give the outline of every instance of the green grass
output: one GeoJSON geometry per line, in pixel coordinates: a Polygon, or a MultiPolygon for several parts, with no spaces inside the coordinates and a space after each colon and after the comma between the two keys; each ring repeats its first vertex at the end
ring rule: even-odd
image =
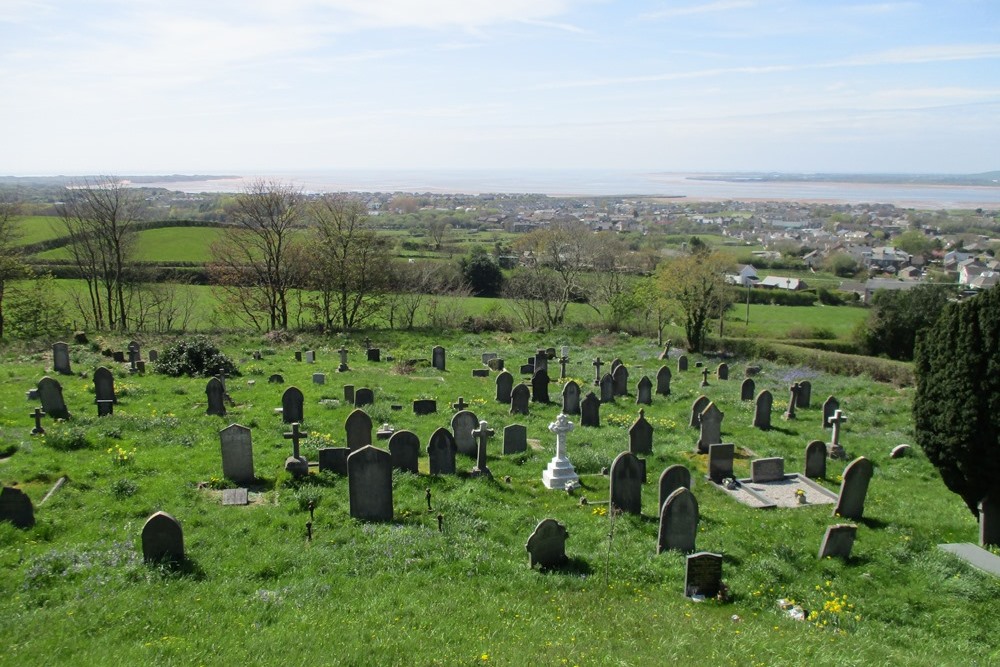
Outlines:
{"type": "MultiPolygon", "coordinates": [[[[837,339],[849,339],[857,324],[867,318],[868,310],[860,307],[815,305],[811,306],[785,306],[758,304],[750,304],[749,327],[746,323],[746,303],[734,305],[726,314],[725,333],[730,336],[744,336],[754,338],[781,338],[788,337],[789,330],[795,332],[824,331],[833,333],[837,339]]],[[[796,337],[814,338],[819,336],[800,336],[796,337]]]]}
{"type": "Polygon", "coordinates": [[[60,237],[65,234],[62,221],[58,216],[27,216],[18,220],[17,228],[20,235],[19,243],[26,245],[60,237]]]}
{"type": "MultiPolygon", "coordinates": [[[[608,479],[598,474],[627,443],[627,426],[637,414],[634,399],[603,407],[601,429],[578,428],[569,435],[569,452],[585,485],[576,495],[542,489],[540,477],[554,446],[548,427],[559,408],[532,404],[530,416],[513,418],[493,400],[494,378],[471,378],[482,351],[499,351],[513,368],[540,346],[571,344],[569,373],[590,386],[593,356],[624,359],[631,372],[631,385],[660,366],[655,345],[642,339],[577,331],[539,335],[431,335],[376,332],[373,341],[396,359],[427,358],[435,342],[448,348],[448,371],[419,366],[411,374],[397,374],[392,363],[367,363],[356,339],[299,337],[285,347],[248,335],[219,337],[224,350],[240,361],[244,376],[227,381],[235,405],[225,419],[205,416],[204,379],[133,376],[115,368],[120,403],[111,418],[96,419],[90,377],[95,366],[110,363],[86,346],[71,346],[73,369],[87,376],[61,378],[73,421],[59,426],[46,419],[47,437],[32,437],[23,391],[42,376],[51,362],[48,352],[19,347],[4,351],[0,392],[0,440],[17,446],[16,454],[0,464],[0,480],[19,484],[36,503],[37,526],[25,532],[0,523],[0,642],[9,660],[24,664],[234,664],[238,663],[345,664],[659,665],[694,659],[701,664],[780,665],[994,664],[1000,617],[989,612],[1000,590],[998,582],[937,551],[936,543],[976,540],[976,522],[922,454],[891,461],[889,451],[898,442],[912,442],[911,390],[763,363],[756,387],[775,392],[777,414],[791,380],[811,379],[814,405],[765,433],[750,428],[751,407],[739,400],[739,377],[747,360],[730,360],[734,379],[701,389],[699,372],[675,373],[672,396],[656,397],[645,413],[654,423],[654,453],[647,460],[651,483],[643,487],[643,516],[617,518],[611,542],[609,518],[578,498],[599,502],[608,498],[608,479]],[[420,459],[421,475],[395,474],[393,522],[365,525],[349,518],[346,479],[315,475],[296,483],[281,470],[290,449],[274,411],[283,388],[265,383],[275,371],[306,394],[304,452],[315,461],[317,447],[343,444],[348,405],[318,403],[342,398],[342,383],[374,388],[373,421],[415,431],[425,446],[431,431],[450,422],[449,404],[461,396],[500,433],[504,424],[524,423],[535,447],[524,455],[500,456],[499,435],[490,448],[494,480],[427,476],[427,457],[420,459]],[[821,398],[835,393],[849,417],[842,441],[852,456],[867,455],[876,467],[851,561],[816,560],[823,531],[834,522],[829,506],[761,511],[739,505],[703,481],[706,459],[692,452],[698,434],[686,426],[691,403],[702,391],[721,405],[725,438],[762,456],[782,455],[788,471],[802,470],[805,442],[826,436],[819,424],[821,398]],[[673,462],[691,467],[702,516],[697,548],[723,553],[732,603],[694,603],[683,599],[683,556],[656,553],[656,476],[673,462]],[[198,485],[221,477],[218,430],[233,421],[252,427],[258,497],[246,508],[222,507],[216,492],[198,485]],[[181,521],[189,562],[177,572],[142,565],[138,540],[144,518],[160,509],[181,521]],[[545,573],[529,570],[524,544],[537,521],[554,516],[568,527],[569,569],[545,573]],[[779,597],[819,610],[830,591],[846,596],[853,609],[821,616],[829,625],[791,621],[776,606],[779,597]],[[438,414],[416,418],[408,405],[418,396],[438,399],[438,414]],[[308,499],[317,501],[313,542],[305,541],[308,499]],[[350,372],[334,373],[337,348],[347,343],[350,372]],[[316,365],[293,362],[295,349],[317,349],[316,365]],[[37,503],[63,474],[70,480],[48,503],[37,503]],[[86,447],[68,450],[52,446],[82,436],[86,447]],[[310,383],[313,371],[328,372],[325,387],[310,383]],[[115,463],[117,447],[134,454],[125,465],[115,463]],[[435,511],[428,514],[423,492],[429,486],[435,511]],[[246,361],[257,348],[265,351],[262,362],[246,361]],[[437,532],[436,512],[444,514],[444,533],[437,532]]],[[[843,463],[831,462],[824,486],[836,490],[843,463]]],[[[125,338],[96,338],[95,347],[123,348],[125,338]]],[[[736,472],[747,474],[749,459],[739,458],[736,472]]],[[[459,456],[459,470],[471,469],[472,460],[459,456]]],[[[166,341],[144,338],[144,351],[166,341]]]]}

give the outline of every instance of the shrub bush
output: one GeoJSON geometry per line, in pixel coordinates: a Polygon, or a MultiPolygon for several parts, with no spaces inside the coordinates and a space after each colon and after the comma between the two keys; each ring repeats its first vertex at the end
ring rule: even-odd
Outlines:
{"type": "Polygon", "coordinates": [[[204,336],[198,336],[178,341],[162,351],[156,365],[156,372],[174,377],[186,375],[191,377],[198,376],[210,377],[222,373],[229,377],[240,376],[239,369],[233,361],[220,351],[218,347],[204,336]]]}

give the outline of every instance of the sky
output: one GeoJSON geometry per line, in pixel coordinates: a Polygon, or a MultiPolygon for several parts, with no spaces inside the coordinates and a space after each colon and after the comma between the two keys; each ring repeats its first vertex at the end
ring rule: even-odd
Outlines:
{"type": "Polygon", "coordinates": [[[993,0],[859,1],[817,0],[0,0],[0,175],[213,173],[240,174],[255,171],[346,169],[572,169],[906,173],[972,173],[1000,169],[1000,2],[993,0]]]}

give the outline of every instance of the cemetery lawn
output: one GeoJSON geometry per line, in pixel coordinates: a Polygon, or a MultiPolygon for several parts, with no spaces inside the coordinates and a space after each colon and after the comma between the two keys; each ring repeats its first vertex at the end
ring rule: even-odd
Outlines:
{"type": "MultiPolygon", "coordinates": [[[[596,337],[583,331],[548,335],[431,335],[371,332],[374,344],[398,360],[425,360],[436,343],[447,349],[447,370],[365,360],[360,336],[297,339],[280,345],[255,336],[218,336],[217,343],[237,361],[243,375],[226,381],[235,404],[223,418],[206,415],[206,379],[131,374],[96,350],[124,350],[127,340],[111,337],[69,347],[75,376],[54,376],[50,348],[0,348],[0,481],[23,489],[34,502],[36,526],[25,530],[0,522],[0,646],[8,664],[666,665],[688,659],[704,665],[983,665],[1000,663],[1000,614],[994,613],[1000,583],[936,548],[938,543],[977,542],[977,522],[917,448],[905,459],[888,458],[894,445],[912,442],[911,389],[749,360],[730,359],[730,381],[713,379],[702,389],[700,368],[681,373],[671,358],[672,394],[645,407],[655,432],[640,517],[607,514],[608,478],[600,473],[628,443],[627,429],[636,417],[635,382],[660,368],[654,343],[622,335],[596,337]],[[801,472],[806,442],[830,437],[820,426],[822,401],[833,393],[848,417],[840,438],[851,458],[865,455],[875,469],[850,561],[816,558],[825,529],[836,523],[831,504],[759,511],[739,504],[705,481],[706,456],[693,454],[698,432],[688,427],[690,404],[704,391],[725,414],[722,438],[761,457],[784,456],[786,472],[801,472]],[[295,482],[282,468],[291,448],[276,408],[287,385],[299,386],[305,395],[304,455],[316,462],[319,447],[345,446],[343,384],[373,388],[372,422],[414,431],[421,440],[420,475],[393,473],[394,520],[367,524],[349,518],[347,479],[313,469],[307,479],[295,482]],[[629,395],[601,408],[601,428],[575,428],[566,447],[584,486],[573,494],[543,489],[540,475],[554,452],[554,436],[547,430],[560,408],[531,403],[531,415],[513,417],[494,399],[494,377],[471,378],[483,352],[499,352],[514,374],[536,348],[570,345],[569,375],[587,391],[593,386],[593,358],[621,358],[630,370],[629,395]],[[674,552],[657,555],[657,477],[666,466],[678,463],[690,467],[701,517],[696,547],[724,555],[723,575],[732,601],[693,602],[683,597],[684,557],[674,552]],[[488,455],[494,479],[427,475],[426,443],[435,428],[448,426],[459,395],[496,430],[488,455]],[[256,477],[248,507],[223,507],[219,430],[232,422],[251,427],[256,477]],[[146,517],[162,509],[181,523],[187,560],[178,569],[143,564],[139,535],[146,517]],[[568,528],[566,568],[545,572],[529,569],[525,543],[538,521],[552,516],[568,528]],[[60,380],[72,418],[59,424],[44,418],[45,437],[32,436],[26,392],[46,373],[60,380]],[[746,364],[762,366],[755,385],[775,394],[772,431],[751,429],[752,403],[738,400],[746,364]],[[119,401],[111,417],[96,418],[92,375],[101,364],[113,369],[119,401]],[[792,421],[781,421],[791,381],[811,381],[813,402],[792,421]],[[529,452],[501,455],[502,427],[514,423],[527,425],[529,452]],[[437,399],[437,414],[415,417],[410,403],[421,398],[437,399]],[[793,620],[777,606],[782,598],[804,607],[808,620],[793,620]],[[338,347],[350,349],[348,373],[336,373],[338,347]],[[294,362],[293,351],[315,349],[317,363],[294,362]],[[309,501],[316,503],[311,542],[306,540],[309,501]],[[40,501],[63,475],[69,481],[44,504],[40,501]],[[313,372],[326,372],[326,385],[312,384],[313,372]],[[285,385],[267,384],[272,372],[284,375],[285,385]],[[433,512],[427,512],[426,489],[431,488],[433,512]]],[[[822,485],[836,492],[845,461],[830,461],[822,485]]],[[[748,477],[750,455],[736,456],[736,476],[748,477]]],[[[144,338],[141,352],[166,347],[167,339],[144,338]]],[[[459,472],[473,468],[473,459],[458,455],[459,472]]],[[[558,401],[561,385],[555,380],[549,394],[558,401]]]]}

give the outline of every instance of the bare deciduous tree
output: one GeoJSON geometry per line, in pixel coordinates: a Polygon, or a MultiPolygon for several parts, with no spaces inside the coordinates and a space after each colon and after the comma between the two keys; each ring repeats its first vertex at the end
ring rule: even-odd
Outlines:
{"type": "Polygon", "coordinates": [[[20,202],[12,192],[4,191],[0,193],[0,340],[4,335],[4,300],[10,282],[26,275],[27,271],[18,244],[20,236],[17,222],[21,212],[20,202]]]}

